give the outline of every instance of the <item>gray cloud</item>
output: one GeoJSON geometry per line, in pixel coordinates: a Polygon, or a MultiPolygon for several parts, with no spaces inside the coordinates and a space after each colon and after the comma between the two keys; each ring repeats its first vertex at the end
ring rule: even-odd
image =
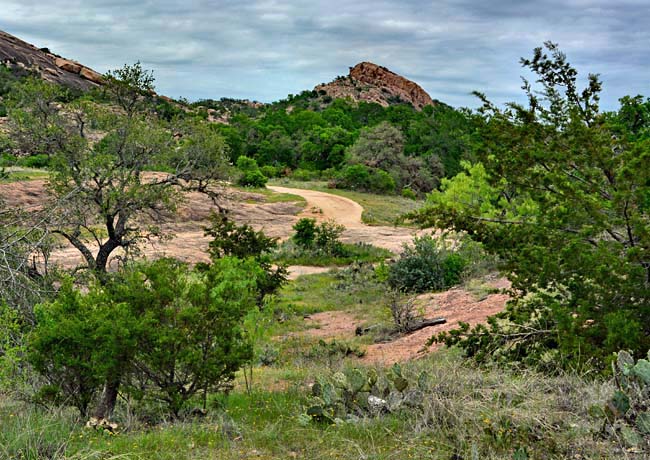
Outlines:
{"type": "Polygon", "coordinates": [[[476,100],[470,94],[474,89],[484,92],[497,103],[521,99],[519,57],[528,55],[546,39],[558,42],[581,73],[599,73],[604,82],[603,108],[614,109],[618,98],[626,94],[650,93],[645,71],[648,59],[650,4],[647,0],[494,0],[490,2],[471,0],[342,1],[272,0],[236,1],[232,0],[140,1],[118,0],[50,0],[46,3],[29,0],[3,0],[0,12],[0,29],[104,72],[138,60],[156,73],[158,91],[176,97],[200,98],[243,97],[265,101],[276,100],[347,73],[347,68],[363,60],[374,61],[420,83],[433,97],[457,106],[477,106],[476,100]]]}

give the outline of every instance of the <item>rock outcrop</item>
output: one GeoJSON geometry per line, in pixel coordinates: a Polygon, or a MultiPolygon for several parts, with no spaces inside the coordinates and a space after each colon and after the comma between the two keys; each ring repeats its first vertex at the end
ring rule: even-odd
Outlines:
{"type": "Polygon", "coordinates": [[[103,83],[101,74],[77,62],[63,58],[52,53],[47,49],[40,49],[5,32],[0,30],[0,63],[11,68],[19,68],[39,74],[44,80],[60,84],[73,89],[87,90],[103,83]]]}
{"type": "Polygon", "coordinates": [[[316,86],[314,90],[322,94],[326,94],[333,98],[350,98],[355,101],[361,101],[374,102],[384,106],[400,102],[410,103],[415,108],[419,110],[428,105],[435,105],[436,103],[423,88],[414,82],[395,73],[384,67],[368,62],[362,62],[351,68],[348,77],[338,77],[332,82],[316,86]]]}

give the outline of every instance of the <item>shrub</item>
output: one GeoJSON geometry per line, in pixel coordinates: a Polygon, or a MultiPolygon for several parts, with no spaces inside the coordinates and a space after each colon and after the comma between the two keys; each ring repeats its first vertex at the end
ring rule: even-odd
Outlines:
{"type": "Polygon", "coordinates": [[[281,168],[269,165],[265,165],[260,168],[261,173],[266,177],[269,178],[273,178],[280,177],[282,170],[281,168]]]}
{"type": "Polygon", "coordinates": [[[258,305],[262,304],[264,296],[275,293],[286,281],[288,273],[285,264],[271,264],[270,253],[278,247],[278,239],[268,237],[261,231],[256,231],[248,225],[239,226],[229,220],[222,214],[212,214],[211,219],[211,225],[205,229],[205,235],[214,238],[209,244],[209,252],[213,262],[223,257],[236,257],[242,259],[253,257],[265,273],[257,278],[258,296],[258,305]]]}
{"type": "Polygon", "coordinates": [[[290,176],[293,179],[299,181],[310,181],[319,179],[320,175],[318,171],[314,171],[303,169],[298,168],[293,171],[290,176]]]}
{"type": "Polygon", "coordinates": [[[34,168],[47,168],[50,163],[50,157],[45,154],[36,154],[38,155],[33,155],[25,157],[19,158],[17,162],[19,166],[34,168]]]}
{"type": "Polygon", "coordinates": [[[412,199],[413,200],[417,199],[417,194],[411,189],[407,187],[402,189],[401,194],[404,198],[412,199]]]}
{"type": "Polygon", "coordinates": [[[307,249],[313,247],[316,234],[316,220],[312,218],[301,218],[293,227],[295,233],[292,238],[293,240],[299,247],[307,249]]]}
{"type": "Polygon", "coordinates": [[[242,174],[238,180],[239,185],[247,187],[264,187],[269,179],[261,172],[255,159],[244,156],[240,156],[237,160],[237,168],[242,171],[242,174]]]}
{"type": "Polygon", "coordinates": [[[254,187],[259,188],[265,186],[268,180],[258,169],[254,171],[247,171],[242,174],[238,181],[238,184],[245,187],[254,187]]]}
{"type": "Polygon", "coordinates": [[[154,262],[137,264],[111,277],[104,285],[92,284],[84,294],[74,289],[71,282],[66,282],[56,300],[36,308],[38,322],[29,340],[30,361],[49,383],[41,392],[42,397],[54,402],[71,402],[85,416],[101,385],[108,381],[122,383],[135,398],[163,402],[175,416],[198,391],[218,391],[228,387],[238,369],[252,357],[252,347],[245,338],[242,328],[243,318],[255,305],[257,277],[262,273],[259,265],[252,259],[243,261],[229,256],[216,261],[204,272],[191,271],[186,265],[172,259],[161,259],[154,262]]]}
{"type": "Polygon", "coordinates": [[[345,227],[332,221],[327,221],[322,223],[315,228],[315,236],[314,243],[317,250],[329,255],[336,256],[343,256],[345,251],[343,245],[339,239],[345,228],[345,227]]]}
{"type": "Polygon", "coordinates": [[[368,191],[379,193],[390,193],[394,192],[396,186],[395,181],[391,175],[387,172],[380,169],[372,169],[369,179],[368,191]]]}
{"type": "Polygon", "coordinates": [[[442,238],[435,238],[429,235],[421,236],[414,238],[413,245],[405,245],[404,250],[399,259],[391,265],[388,278],[388,284],[393,288],[401,291],[422,292],[445,289],[459,283],[467,261],[450,248],[450,244],[442,238]]]}
{"type": "Polygon", "coordinates": [[[389,193],[394,191],[395,187],[395,183],[393,178],[387,172],[380,169],[372,168],[359,164],[345,166],[335,177],[333,183],[336,188],[366,191],[380,193],[389,193]]]}

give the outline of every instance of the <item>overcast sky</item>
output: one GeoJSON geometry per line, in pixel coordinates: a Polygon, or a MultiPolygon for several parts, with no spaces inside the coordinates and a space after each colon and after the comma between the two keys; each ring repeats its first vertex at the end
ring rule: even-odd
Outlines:
{"type": "Polygon", "coordinates": [[[401,0],[331,0],[327,1],[219,0],[44,0],[0,0],[0,28],[29,42],[76,60],[101,72],[140,60],[146,68],[153,69],[159,93],[191,99],[233,97],[271,102],[348,73],[348,68],[361,61],[373,61],[419,83],[431,96],[455,106],[478,106],[470,91],[480,90],[497,103],[521,99],[520,76],[525,74],[518,61],[546,40],[557,41],[581,74],[599,73],[604,83],[602,108],[615,109],[619,97],[628,94],[650,95],[648,68],[650,53],[650,0],[401,0]]]}

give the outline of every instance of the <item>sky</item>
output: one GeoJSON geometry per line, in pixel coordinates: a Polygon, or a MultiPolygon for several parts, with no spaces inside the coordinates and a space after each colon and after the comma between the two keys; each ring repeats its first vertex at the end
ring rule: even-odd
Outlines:
{"type": "Polygon", "coordinates": [[[232,97],[271,102],[302,91],[345,74],[358,62],[371,61],[419,83],[432,97],[457,107],[476,107],[480,104],[471,91],[482,91],[496,104],[523,100],[520,76],[532,77],[519,65],[519,58],[532,56],[532,50],[548,40],[555,41],[584,78],[589,73],[598,73],[604,84],[601,106],[604,110],[616,110],[618,99],[625,95],[650,95],[648,68],[650,53],[650,0],[401,0],[332,0],[326,1],[276,0],[146,0],[0,0],[0,29],[29,42],[103,72],[139,61],[154,73],[158,93],[190,99],[232,97]]]}

